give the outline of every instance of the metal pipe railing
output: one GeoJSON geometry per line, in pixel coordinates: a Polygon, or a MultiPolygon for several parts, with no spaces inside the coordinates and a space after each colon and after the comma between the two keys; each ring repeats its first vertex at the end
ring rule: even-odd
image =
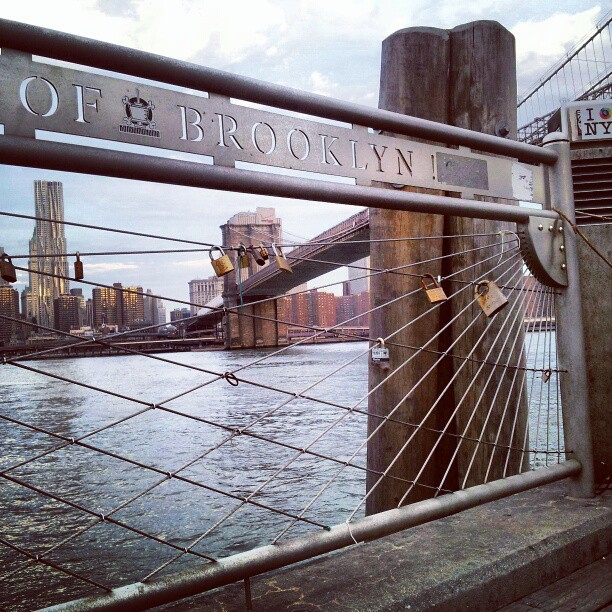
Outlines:
{"type": "Polygon", "coordinates": [[[202,567],[144,583],[137,583],[118,588],[109,593],[82,599],[46,608],[47,612],[69,612],[103,610],[107,611],[142,610],[180,599],[235,582],[242,579],[276,569],[361,542],[379,538],[511,495],[580,474],[581,466],[577,460],[572,459],[554,466],[520,474],[439,497],[429,499],[406,506],[373,515],[347,525],[343,524],[332,527],[330,531],[322,531],[278,544],[258,548],[228,557],[202,567]]]}
{"type": "Polygon", "coordinates": [[[90,39],[32,25],[0,19],[0,46],[38,55],[153,80],[177,86],[224,95],[252,102],[409,136],[458,145],[468,146],[481,151],[514,157],[526,162],[552,164],[556,159],[555,153],[535,146],[440,123],[369,107],[254,79],[113,44],[90,39]]]}
{"type": "Polygon", "coordinates": [[[1,136],[0,141],[0,163],[4,164],[98,175],[219,190],[352,205],[434,214],[439,214],[525,223],[530,216],[558,219],[558,215],[551,211],[494,203],[410,192],[305,179],[144,155],[13,136],[1,136]]]}

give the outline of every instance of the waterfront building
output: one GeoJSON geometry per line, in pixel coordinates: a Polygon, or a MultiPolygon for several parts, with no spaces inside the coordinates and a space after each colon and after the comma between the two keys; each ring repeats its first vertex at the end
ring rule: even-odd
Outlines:
{"type": "MultiPolygon", "coordinates": [[[[335,300],[336,302],[336,326],[356,316],[357,314],[357,296],[351,295],[345,295],[341,296],[336,296],[335,300]]],[[[354,324],[354,321],[350,321],[348,325],[354,324]]]]}
{"type": "Polygon", "coordinates": [[[93,328],[94,324],[93,309],[93,299],[90,298],[86,300],[85,307],[84,326],[88,327],[93,328]]]}
{"type": "Polygon", "coordinates": [[[120,329],[126,329],[136,324],[143,324],[145,315],[143,289],[137,286],[123,287],[121,283],[114,283],[113,288],[101,287],[94,288],[92,292],[93,300],[93,316],[94,328],[99,328],[104,325],[106,326],[115,325],[120,329]]]}
{"type": "MultiPolygon", "coordinates": [[[[29,285],[31,289],[33,315],[41,325],[51,326],[54,322],[53,308],[55,299],[62,294],[67,294],[69,290],[69,281],[65,279],[42,275],[37,272],[55,275],[68,276],[68,263],[65,256],[66,250],[66,240],[63,224],[48,221],[36,220],[33,236],[29,243],[30,260],[28,265],[31,271],[29,275],[29,285]]],[[[36,180],[34,184],[35,216],[58,221],[64,221],[63,183],[54,181],[36,180]]]]}
{"type": "Polygon", "coordinates": [[[336,308],[335,295],[332,293],[318,291],[315,288],[306,294],[308,301],[308,325],[323,327],[333,327],[336,323],[336,308]]]}
{"type": "Polygon", "coordinates": [[[123,324],[124,328],[128,328],[135,324],[142,324],[145,319],[144,301],[143,288],[139,286],[128,286],[121,293],[123,324]]]}
{"type": "Polygon", "coordinates": [[[204,279],[194,279],[189,282],[189,300],[192,304],[190,310],[192,316],[196,315],[199,309],[195,304],[202,306],[217,297],[222,295],[223,291],[223,278],[219,278],[215,275],[204,279]]]}
{"type": "Polygon", "coordinates": [[[180,321],[188,318],[191,316],[191,312],[189,308],[178,308],[170,311],[170,318],[171,322],[180,321]]]}
{"type": "MultiPolygon", "coordinates": [[[[19,319],[19,292],[6,283],[7,285],[0,286],[0,314],[16,319],[19,319]]],[[[0,345],[5,345],[15,343],[19,334],[21,325],[18,322],[0,318],[0,345]]]]}
{"type": "Polygon", "coordinates": [[[35,318],[31,288],[28,286],[23,289],[21,295],[21,313],[23,318],[28,321],[33,321],[35,318]]]}
{"type": "Polygon", "coordinates": [[[85,299],[83,295],[83,291],[82,288],[71,288],[69,292],[71,296],[74,296],[78,298],[81,325],[85,325],[86,314],[85,305],[85,299]]]}
{"type": "MultiPolygon", "coordinates": [[[[5,286],[10,286],[10,282],[6,281],[0,277],[0,287],[5,286]]],[[[0,246],[0,256],[5,253],[4,248],[0,246]]]]}
{"type": "Polygon", "coordinates": [[[162,303],[159,298],[152,296],[152,289],[147,289],[146,294],[143,298],[144,312],[144,322],[149,325],[156,325],[160,323],[159,316],[159,308],[162,303]]]}
{"type": "MultiPolygon", "coordinates": [[[[371,273],[366,269],[354,268],[348,267],[349,287],[349,291],[351,295],[358,295],[362,293],[370,291],[370,276],[362,277],[371,273]]],[[[359,266],[363,268],[370,268],[370,256],[364,258],[353,263],[352,265],[359,266]]]]}
{"type": "Polygon", "coordinates": [[[160,300],[160,302],[157,309],[158,315],[158,324],[162,325],[167,323],[167,319],[166,308],[164,307],[162,302],[160,300]]]}
{"type": "Polygon", "coordinates": [[[79,329],[82,325],[82,307],[81,303],[83,296],[71,294],[63,294],[54,299],[54,326],[57,331],[69,332],[73,329],[79,329]]]}

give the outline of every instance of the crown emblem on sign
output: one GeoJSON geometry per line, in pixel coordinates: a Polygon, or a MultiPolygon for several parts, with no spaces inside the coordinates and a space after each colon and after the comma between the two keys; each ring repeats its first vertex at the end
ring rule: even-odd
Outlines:
{"type": "Polygon", "coordinates": [[[123,120],[125,124],[152,129],[157,125],[153,120],[153,112],[155,105],[149,100],[148,102],[140,97],[139,89],[137,88],[135,97],[130,98],[126,96],[121,100],[125,106],[125,116],[123,120]]]}

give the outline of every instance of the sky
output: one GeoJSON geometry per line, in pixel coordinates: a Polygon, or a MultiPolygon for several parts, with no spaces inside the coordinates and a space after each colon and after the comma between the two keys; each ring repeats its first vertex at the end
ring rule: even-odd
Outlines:
{"type": "MultiPolygon", "coordinates": [[[[103,0],[11,2],[0,0],[0,17],[106,41],[361,104],[377,106],[381,41],[394,31],[415,25],[447,28],[478,19],[496,19],[516,36],[518,93],[524,93],[553,64],[587,34],[612,6],[603,1],[477,0],[462,3],[455,0],[370,0],[350,1],[263,0],[210,2],[205,0],[103,0]]],[[[312,237],[360,210],[355,207],[254,196],[0,165],[1,210],[33,215],[33,180],[40,179],[63,181],[66,220],[217,243],[221,240],[219,226],[236,212],[274,205],[290,240],[312,237]]],[[[116,256],[84,260],[86,279],[104,283],[121,282],[125,285],[140,285],[168,297],[188,299],[188,280],[213,274],[206,254],[192,254],[148,256],[116,256]]],[[[68,251],[116,250],[168,248],[169,243],[66,227],[68,251]]],[[[27,254],[34,221],[0,218],[0,243],[10,255],[27,254]]],[[[344,271],[312,282],[311,286],[347,277],[344,271]]],[[[21,290],[27,283],[27,276],[21,272],[15,287],[21,290]]]]}

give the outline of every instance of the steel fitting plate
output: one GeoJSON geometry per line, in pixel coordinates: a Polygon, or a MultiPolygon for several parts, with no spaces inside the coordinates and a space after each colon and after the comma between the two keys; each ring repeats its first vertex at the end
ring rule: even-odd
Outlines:
{"type": "Polygon", "coordinates": [[[521,246],[521,253],[528,268],[535,278],[544,285],[556,287],[564,287],[568,285],[565,251],[564,228],[562,220],[533,216],[527,222],[518,226],[518,230],[521,246]]]}

